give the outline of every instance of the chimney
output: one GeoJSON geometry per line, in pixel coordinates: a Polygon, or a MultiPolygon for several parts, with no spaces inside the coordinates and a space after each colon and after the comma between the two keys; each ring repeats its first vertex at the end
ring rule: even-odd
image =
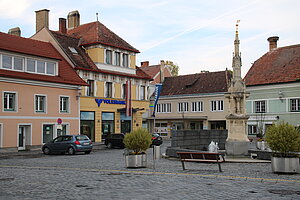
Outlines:
{"type": "Polygon", "coordinates": [[[279,39],[279,37],[277,36],[271,36],[273,37],[269,37],[267,40],[269,41],[269,51],[270,51],[277,48],[277,42],[279,39]]]}
{"type": "Polygon", "coordinates": [[[141,62],[141,67],[148,67],[149,65],[149,61],[145,61],[141,62]]]}
{"type": "Polygon", "coordinates": [[[165,64],[163,59],[162,61],[161,59],[160,64],[161,62],[160,67],[160,83],[163,83],[164,81],[164,68],[165,64]]]}
{"type": "Polygon", "coordinates": [[[36,32],[40,31],[43,27],[49,28],[49,10],[45,9],[36,11],[35,10],[36,14],[36,32]]]}
{"type": "Polygon", "coordinates": [[[21,35],[21,31],[19,27],[17,27],[9,29],[8,34],[18,36],[20,37],[21,35]]]}
{"type": "Polygon", "coordinates": [[[80,24],[80,15],[78,11],[76,9],[75,11],[69,12],[68,17],[67,15],[68,23],[68,29],[72,29],[78,27],[80,24]]]}
{"type": "Polygon", "coordinates": [[[64,18],[59,18],[59,32],[65,34],[67,33],[66,23],[66,19],[64,18]]]}

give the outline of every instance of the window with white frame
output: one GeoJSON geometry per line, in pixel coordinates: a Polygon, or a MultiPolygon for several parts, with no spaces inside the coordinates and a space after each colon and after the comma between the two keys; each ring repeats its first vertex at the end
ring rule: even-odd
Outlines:
{"type": "Polygon", "coordinates": [[[51,75],[56,75],[56,63],[54,62],[39,59],[39,60],[31,58],[27,58],[13,55],[1,54],[0,53],[0,57],[2,57],[1,64],[0,68],[5,69],[19,71],[42,74],[51,75]]]}
{"type": "Polygon", "coordinates": [[[87,82],[89,86],[87,86],[87,96],[94,96],[94,80],[87,80],[87,82]]]}
{"type": "Polygon", "coordinates": [[[112,82],[106,82],[105,85],[105,97],[108,98],[112,98],[112,82]]]}
{"type": "Polygon", "coordinates": [[[300,112],[300,98],[296,98],[294,99],[290,99],[290,111],[293,112],[300,112]]]}
{"type": "Polygon", "coordinates": [[[120,52],[115,52],[115,65],[120,66],[120,52]]]}
{"type": "Polygon", "coordinates": [[[112,64],[112,51],[110,50],[106,50],[106,64],[112,64]]]}
{"type": "Polygon", "coordinates": [[[192,112],[203,112],[203,102],[201,101],[197,101],[199,102],[192,102],[192,112]]]}
{"type": "Polygon", "coordinates": [[[10,92],[4,92],[4,96],[3,101],[4,111],[16,111],[16,93],[10,92]]]}
{"type": "Polygon", "coordinates": [[[67,113],[69,112],[69,97],[63,96],[61,96],[60,99],[60,112],[67,113]]]}
{"type": "Polygon", "coordinates": [[[260,101],[255,101],[254,104],[255,107],[254,108],[255,113],[265,113],[266,111],[266,101],[264,100],[260,101]]]}
{"type": "Polygon", "coordinates": [[[140,100],[145,100],[146,97],[145,92],[145,86],[140,86],[140,100]]]}
{"type": "Polygon", "coordinates": [[[211,111],[215,112],[216,111],[223,111],[224,109],[224,104],[223,100],[214,100],[216,101],[211,101],[211,111]]]}
{"type": "Polygon", "coordinates": [[[156,108],[156,112],[159,113],[171,113],[171,103],[160,103],[162,104],[157,104],[156,108]]]}
{"type": "Polygon", "coordinates": [[[257,125],[248,125],[248,135],[256,135],[257,133],[257,125]]]}
{"type": "Polygon", "coordinates": [[[128,54],[124,54],[126,53],[122,54],[122,66],[125,67],[129,67],[129,65],[128,54]]]}
{"type": "Polygon", "coordinates": [[[125,99],[126,97],[126,84],[122,84],[122,88],[121,95],[122,93],[121,98],[125,99]]]}
{"type": "Polygon", "coordinates": [[[187,102],[179,102],[178,105],[178,112],[188,112],[189,110],[189,103],[187,102]]]}
{"type": "Polygon", "coordinates": [[[35,95],[35,112],[46,112],[46,96],[42,95],[35,95]]]}

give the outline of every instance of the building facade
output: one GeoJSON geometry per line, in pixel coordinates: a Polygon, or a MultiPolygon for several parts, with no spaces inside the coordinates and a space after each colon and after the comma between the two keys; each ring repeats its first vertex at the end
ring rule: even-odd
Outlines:
{"type": "Polygon", "coordinates": [[[79,121],[79,103],[78,92],[82,86],[87,85],[77,74],[62,56],[56,50],[51,44],[24,38],[17,36],[0,33],[0,94],[1,98],[0,105],[0,150],[3,151],[27,150],[43,144],[51,140],[58,135],[71,134],[79,134],[80,130],[79,121]]]}
{"type": "Polygon", "coordinates": [[[156,108],[155,117],[148,118],[153,121],[154,127],[151,127],[153,132],[157,132],[163,136],[170,137],[171,135],[171,130],[179,130],[184,129],[188,130],[213,129],[226,129],[226,122],[225,117],[227,114],[228,104],[228,100],[225,99],[224,95],[227,91],[228,85],[231,78],[231,73],[227,71],[202,73],[165,78],[160,96],[156,108]]]}
{"type": "MultiPolygon", "coordinates": [[[[126,133],[138,128],[142,127],[142,114],[149,109],[149,105],[148,94],[150,77],[136,66],[136,54],[140,52],[118,36],[98,21],[80,25],[80,16],[77,10],[69,13],[68,19],[60,18],[59,31],[50,31],[46,24],[32,38],[51,42],[66,58],[78,73],[89,85],[83,88],[80,95],[80,109],[81,113],[80,117],[81,129],[81,133],[87,135],[94,141],[100,141],[105,138],[108,134],[115,133],[126,133]],[[125,99],[126,83],[130,83],[130,87],[132,103],[132,116],[125,115],[125,99]]],[[[45,10],[37,11],[37,13],[43,12],[47,16],[49,11],[45,10]]]]}
{"type": "Polygon", "coordinates": [[[253,64],[244,79],[246,84],[246,88],[250,95],[247,101],[247,113],[250,117],[248,123],[248,133],[249,137],[263,137],[268,127],[279,121],[285,121],[297,127],[300,127],[300,49],[300,45],[294,45],[277,48],[277,43],[278,37],[271,37],[268,38],[270,50],[253,64]]]}

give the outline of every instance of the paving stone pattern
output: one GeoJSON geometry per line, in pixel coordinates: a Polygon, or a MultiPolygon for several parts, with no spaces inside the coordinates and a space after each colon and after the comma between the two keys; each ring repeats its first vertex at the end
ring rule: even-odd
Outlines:
{"type": "MultiPolygon", "coordinates": [[[[143,199],[262,199],[300,199],[300,175],[278,175],[272,173],[270,163],[223,163],[222,168],[224,172],[220,173],[216,164],[194,163],[186,163],[187,170],[183,171],[181,164],[178,160],[170,159],[160,159],[155,162],[155,170],[152,158],[152,148],[148,152],[148,168],[130,169],[125,168],[122,149],[105,149],[92,152],[90,155],[54,155],[46,156],[39,153],[34,156],[24,156],[5,158],[0,159],[0,199],[5,200],[26,199],[24,200],[41,199],[128,199],[136,200],[143,199]]],[[[168,143],[164,143],[162,150],[163,151],[168,143]]]]}

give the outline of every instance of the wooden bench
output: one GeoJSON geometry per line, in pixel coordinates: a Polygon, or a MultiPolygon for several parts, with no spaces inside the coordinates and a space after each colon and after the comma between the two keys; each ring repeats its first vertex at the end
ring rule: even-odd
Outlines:
{"type": "Polygon", "coordinates": [[[219,153],[203,152],[177,152],[180,158],[180,160],[182,163],[183,170],[185,170],[184,162],[194,162],[213,163],[217,163],[219,168],[219,171],[222,172],[221,167],[221,163],[224,162],[225,162],[224,156],[223,155],[219,153]],[[222,161],[221,159],[222,157],[222,161]]]}

